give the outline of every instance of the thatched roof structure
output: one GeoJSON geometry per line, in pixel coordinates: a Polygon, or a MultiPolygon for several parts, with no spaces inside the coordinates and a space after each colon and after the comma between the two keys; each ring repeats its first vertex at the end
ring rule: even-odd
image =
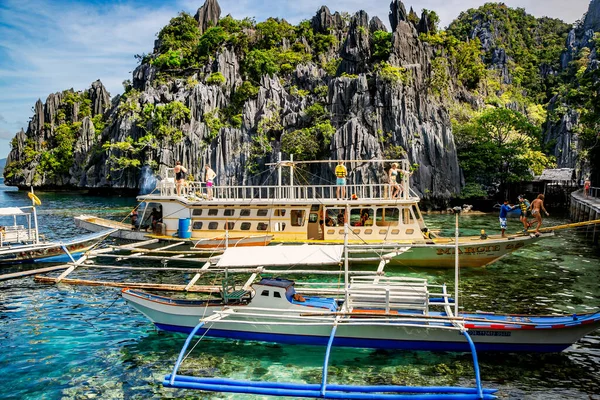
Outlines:
{"type": "Polygon", "coordinates": [[[560,168],[558,169],[545,169],[540,176],[535,179],[537,181],[543,181],[562,182],[571,181],[575,180],[575,172],[573,168],[560,168]]]}

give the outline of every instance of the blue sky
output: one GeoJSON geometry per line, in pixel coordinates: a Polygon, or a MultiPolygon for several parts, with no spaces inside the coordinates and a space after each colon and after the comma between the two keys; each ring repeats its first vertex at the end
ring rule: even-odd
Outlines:
{"type": "MultiPolygon", "coordinates": [[[[70,88],[86,90],[94,80],[101,79],[113,97],[122,91],[122,81],[131,77],[131,71],[137,66],[133,55],[151,51],[156,34],[179,10],[194,14],[204,0],[180,0],[170,1],[148,0],[58,0],[54,1],[32,0],[0,0],[0,158],[4,158],[10,150],[10,141],[22,126],[26,130],[36,99],[45,100],[48,94],[70,88]]],[[[331,10],[354,12],[363,8],[370,16],[377,15],[388,25],[389,0],[220,0],[222,15],[231,14],[234,18],[255,17],[259,22],[270,16],[285,18],[293,23],[312,17],[321,5],[326,4],[331,10]]],[[[513,7],[523,7],[532,15],[556,17],[570,23],[580,18],[587,9],[590,0],[505,0],[506,4],[513,7]]],[[[407,9],[412,5],[417,12],[423,8],[435,10],[440,15],[442,27],[448,25],[461,11],[482,5],[486,0],[414,0],[405,2],[407,9]]]]}

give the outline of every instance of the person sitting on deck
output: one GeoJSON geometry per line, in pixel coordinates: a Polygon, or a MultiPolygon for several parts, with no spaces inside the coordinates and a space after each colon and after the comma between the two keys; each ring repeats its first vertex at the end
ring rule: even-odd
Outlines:
{"type": "Polygon", "coordinates": [[[431,239],[431,232],[429,232],[428,227],[427,229],[426,227],[422,229],[422,232],[425,239],[431,239]]]}

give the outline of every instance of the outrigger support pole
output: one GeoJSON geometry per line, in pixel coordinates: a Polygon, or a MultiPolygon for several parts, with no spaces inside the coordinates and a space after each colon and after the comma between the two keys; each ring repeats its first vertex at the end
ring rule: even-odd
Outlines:
{"type": "Polygon", "coordinates": [[[194,328],[187,338],[183,347],[179,355],[170,378],[170,385],[174,385],[176,374],[183,360],[186,351],[192,339],[196,334],[201,327],[205,324],[205,321],[203,320],[194,328]]]}
{"type": "Polygon", "coordinates": [[[479,398],[483,399],[483,391],[481,383],[480,371],[478,363],[478,359],[475,346],[470,336],[466,330],[461,331],[466,338],[469,344],[471,351],[473,359],[474,370],[475,374],[477,394],[479,398]]]}
{"type": "Polygon", "coordinates": [[[328,370],[328,366],[330,355],[330,353],[333,342],[337,328],[337,321],[340,317],[337,317],[332,329],[327,346],[324,361],[322,373],[322,382],[320,390],[321,397],[325,397],[326,390],[328,370]]]}

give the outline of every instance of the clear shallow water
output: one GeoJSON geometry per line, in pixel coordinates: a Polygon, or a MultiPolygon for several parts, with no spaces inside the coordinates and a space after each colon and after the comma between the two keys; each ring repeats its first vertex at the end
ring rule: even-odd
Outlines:
{"type": "MultiPolygon", "coordinates": [[[[0,282],[0,374],[11,382],[0,393],[0,398],[31,399],[70,399],[261,398],[253,396],[236,396],[168,389],[161,387],[162,379],[172,367],[186,336],[157,332],[145,318],[128,307],[120,298],[118,289],[61,285],[53,286],[34,283],[33,278],[0,282]]],[[[525,313],[585,312],[600,307],[600,253],[584,241],[584,234],[562,230],[556,237],[525,248],[486,269],[461,269],[461,300],[465,309],[525,313]]],[[[502,398],[565,399],[600,398],[600,332],[595,332],[561,354],[479,354],[485,386],[499,388],[502,398]]],[[[181,372],[200,375],[315,383],[319,381],[324,348],[309,346],[285,346],[263,343],[204,339],[184,365],[181,372]]],[[[434,385],[440,384],[473,385],[472,361],[469,354],[414,352],[389,352],[360,349],[333,349],[329,381],[337,383],[434,385]]],[[[81,213],[99,214],[119,220],[134,206],[134,199],[112,197],[106,198],[73,194],[37,193],[43,203],[39,210],[42,232],[51,239],[79,234],[71,218],[81,213]]],[[[179,273],[146,273],[142,276],[118,271],[93,271],[89,269],[80,271],[78,277],[181,283],[192,276],[179,273]]],[[[497,233],[497,219],[495,215],[461,217],[461,234],[477,234],[481,228],[497,233]]],[[[432,282],[453,284],[454,271],[442,269],[410,270],[396,272],[427,278],[432,282]]],[[[0,185],[0,206],[29,205],[25,192],[11,191],[0,185]]],[[[443,234],[453,235],[453,217],[449,215],[431,215],[425,217],[432,229],[444,228],[443,234]]],[[[546,221],[550,225],[567,222],[550,211],[553,216],[546,221]]],[[[519,222],[510,220],[509,230],[518,230],[519,222]]],[[[311,276],[302,279],[316,280],[321,278],[311,276]]]]}

